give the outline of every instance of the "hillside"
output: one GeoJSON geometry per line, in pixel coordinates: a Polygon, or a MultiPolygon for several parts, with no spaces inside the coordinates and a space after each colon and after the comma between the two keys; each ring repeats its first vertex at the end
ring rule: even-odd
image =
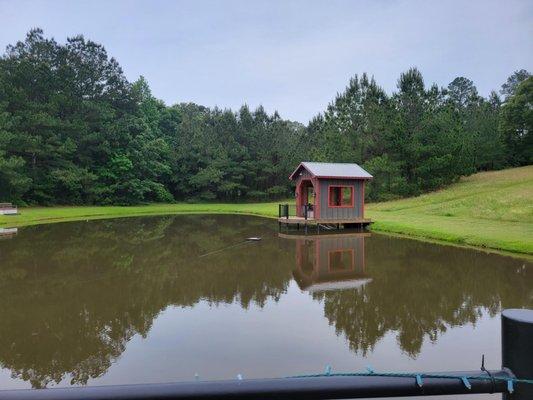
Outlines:
{"type": "Polygon", "coordinates": [[[372,229],[424,237],[471,245],[522,253],[533,254],[533,165],[525,167],[479,173],[465,178],[445,189],[413,198],[367,205],[367,215],[376,221],[372,229]]]}

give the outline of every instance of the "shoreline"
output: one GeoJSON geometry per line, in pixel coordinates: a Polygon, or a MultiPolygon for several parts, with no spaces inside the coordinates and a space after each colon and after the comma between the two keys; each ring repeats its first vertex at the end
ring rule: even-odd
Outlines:
{"type": "MultiPolygon", "coordinates": [[[[219,203],[191,204],[187,203],[165,204],[155,204],[139,206],[85,206],[31,207],[19,209],[20,214],[12,216],[0,216],[0,227],[6,228],[31,226],[54,223],[151,216],[199,214],[224,214],[245,215],[276,219],[278,201],[274,203],[219,203]]],[[[367,214],[373,221],[370,230],[373,232],[444,245],[449,245],[533,261],[533,250],[530,250],[526,239],[521,243],[509,242],[499,242],[488,236],[484,237],[481,231],[478,236],[470,237],[466,233],[463,237],[454,232],[446,231],[446,227],[435,230],[435,221],[429,221],[425,224],[419,220],[411,224],[401,221],[395,220],[394,215],[389,218],[382,212],[373,210],[372,204],[368,204],[367,214]]],[[[498,221],[494,221],[491,225],[498,225],[498,221]]],[[[483,224],[483,220],[478,223],[483,224]]]]}

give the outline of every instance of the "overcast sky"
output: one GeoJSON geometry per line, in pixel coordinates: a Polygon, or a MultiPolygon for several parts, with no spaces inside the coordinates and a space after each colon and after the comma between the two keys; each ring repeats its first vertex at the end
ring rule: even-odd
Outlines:
{"type": "Polygon", "coordinates": [[[283,117],[306,123],[313,116],[324,109],[338,91],[342,91],[351,76],[365,72],[374,75],[379,84],[389,92],[394,91],[399,74],[412,66],[419,67],[427,83],[445,86],[456,76],[465,76],[473,80],[483,96],[500,86],[513,71],[522,68],[533,70],[533,1],[476,1],[388,1],[384,0],[362,1],[253,1],[113,1],[109,0],[73,1],[40,1],[0,0],[0,48],[22,39],[31,27],[42,27],[46,34],[62,42],[69,36],[81,34],[104,45],[109,53],[118,60],[130,81],[142,74],[148,80],[154,95],[169,104],[192,101],[203,105],[236,108],[245,102],[252,107],[262,104],[270,112],[277,109],[283,117]]]}

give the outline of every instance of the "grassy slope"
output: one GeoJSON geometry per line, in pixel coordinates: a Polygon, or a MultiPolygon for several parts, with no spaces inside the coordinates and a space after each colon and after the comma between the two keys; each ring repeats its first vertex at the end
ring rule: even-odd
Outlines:
{"type": "MultiPolygon", "coordinates": [[[[455,243],[529,254],[533,254],[533,166],[477,174],[463,179],[458,183],[440,191],[409,199],[367,205],[367,216],[375,221],[374,230],[405,234],[417,237],[448,241],[455,243]]],[[[8,217],[0,215],[0,226],[21,226],[55,222],[143,215],[153,215],[187,213],[238,213],[260,215],[271,217],[277,216],[277,202],[271,203],[239,204],[158,204],[128,207],[74,207],[26,208],[21,210],[21,215],[8,217]]]]}
{"type": "Polygon", "coordinates": [[[442,190],[417,197],[395,201],[373,204],[368,207],[368,215],[376,221],[373,229],[448,241],[457,243],[523,253],[533,254],[533,166],[524,167],[476,174],[463,179],[458,183],[442,190]]]}

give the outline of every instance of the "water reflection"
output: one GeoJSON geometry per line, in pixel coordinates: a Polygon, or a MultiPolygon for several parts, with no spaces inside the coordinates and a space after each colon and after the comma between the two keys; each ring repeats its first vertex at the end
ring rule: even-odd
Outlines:
{"type": "MultiPolygon", "coordinates": [[[[9,370],[14,378],[30,382],[32,387],[44,387],[54,383],[85,384],[92,379],[102,377],[123,353],[134,336],[147,337],[162,312],[172,306],[193,311],[197,321],[206,316],[197,305],[204,304],[214,310],[220,305],[235,305],[244,318],[231,328],[238,332],[247,319],[266,316],[256,313],[268,303],[281,304],[276,310],[268,309],[268,319],[282,321],[287,330],[305,329],[295,323],[294,307],[315,323],[320,323],[324,315],[339,337],[348,340],[347,354],[369,355],[387,333],[396,332],[399,347],[413,358],[419,354],[425,339],[435,343],[443,332],[470,323],[475,324],[485,311],[494,316],[504,307],[533,307],[533,283],[532,264],[523,261],[465,250],[376,235],[353,235],[298,238],[278,238],[275,224],[266,219],[234,216],[179,216],[72,223],[26,228],[10,241],[0,241],[0,366],[9,370]],[[302,290],[299,294],[290,292],[293,278],[302,290]],[[245,242],[245,237],[262,236],[261,242],[245,242]],[[321,305],[317,313],[312,307],[295,306],[299,303],[321,305]]],[[[247,335],[251,345],[265,349],[263,355],[268,360],[268,348],[274,346],[273,335],[258,327],[247,335]]],[[[219,336],[220,327],[212,326],[210,332],[197,331],[199,341],[219,336]]],[[[291,362],[296,357],[288,352],[275,365],[291,362]]],[[[198,355],[207,367],[216,354],[198,355]]],[[[327,340],[322,336],[317,336],[314,341],[327,340]]]]}
{"type": "Polygon", "coordinates": [[[356,232],[352,233],[346,233],[300,236],[278,234],[281,238],[295,240],[296,268],[293,275],[300,288],[311,293],[344,289],[356,289],[360,288],[372,280],[365,272],[365,237],[371,236],[369,233],[356,232]]]}
{"type": "Polygon", "coordinates": [[[0,366],[11,369],[13,376],[32,382],[32,387],[44,387],[51,382],[58,383],[69,374],[71,384],[82,384],[105,373],[115,359],[123,353],[126,343],[137,333],[145,338],[157,314],[170,304],[189,308],[203,299],[212,304],[238,302],[245,310],[252,301],[260,306],[270,297],[277,299],[284,291],[290,279],[290,271],[286,269],[286,254],[277,250],[274,242],[256,244],[265,255],[258,259],[255,251],[241,251],[243,247],[217,253],[215,257],[199,257],[207,253],[242,241],[243,237],[252,236],[264,223],[263,219],[236,220],[234,224],[222,224],[214,217],[195,218],[183,217],[178,220],[171,217],[64,224],[30,228],[0,250],[0,366]]]}
{"type": "Polygon", "coordinates": [[[0,228],[0,240],[5,239],[9,239],[13,237],[17,234],[18,230],[18,228],[0,228]]]}
{"type": "Polygon", "coordinates": [[[533,277],[531,264],[509,258],[462,249],[382,236],[377,236],[367,242],[367,251],[366,272],[373,280],[359,290],[346,290],[313,294],[314,299],[324,301],[324,313],[337,332],[347,338],[351,349],[364,355],[373,350],[377,342],[388,332],[396,332],[398,343],[402,350],[413,357],[419,354],[424,338],[435,343],[441,334],[454,327],[475,323],[485,310],[493,317],[504,308],[533,306],[533,277]]]}

